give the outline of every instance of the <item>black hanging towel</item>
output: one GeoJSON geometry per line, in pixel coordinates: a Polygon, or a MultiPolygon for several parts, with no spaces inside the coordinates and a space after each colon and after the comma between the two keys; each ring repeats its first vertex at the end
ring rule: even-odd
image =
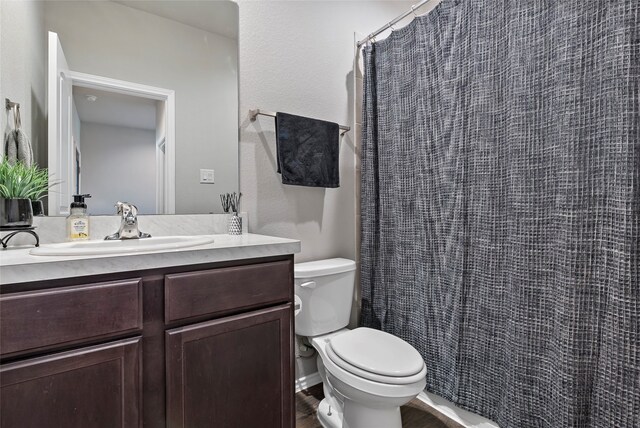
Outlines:
{"type": "Polygon", "coordinates": [[[277,167],[282,179],[282,184],[316,187],[335,188],[339,187],[339,125],[335,123],[283,113],[277,112],[276,119],[277,167]]]}

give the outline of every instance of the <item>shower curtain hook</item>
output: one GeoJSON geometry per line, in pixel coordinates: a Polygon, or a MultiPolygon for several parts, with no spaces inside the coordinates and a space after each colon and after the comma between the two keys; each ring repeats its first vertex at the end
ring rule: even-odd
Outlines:
{"type": "Polygon", "coordinates": [[[395,30],[395,28],[393,26],[391,20],[388,24],[388,28],[390,28],[393,33],[395,30]]]}
{"type": "Polygon", "coordinates": [[[411,6],[411,10],[415,18],[417,18],[418,17],[415,11],[415,6],[416,6],[415,4],[411,6]]]}

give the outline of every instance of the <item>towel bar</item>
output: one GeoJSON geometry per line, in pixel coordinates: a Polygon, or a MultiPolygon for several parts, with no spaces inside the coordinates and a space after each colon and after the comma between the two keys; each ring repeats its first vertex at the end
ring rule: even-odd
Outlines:
{"type": "Polygon", "coordinates": [[[19,109],[20,104],[16,102],[12,102],[10,99],[6,98],[5,99],[5,108],[8,110],[15,108],[13,107],[18,107],[19,109]]]}
{"type": "Polygon", "coordinates": [[[6,98],[5,99],[5,106],[6,110],[9,110],[13,112],[14,118],[14,130],[18,130],[21,126],[20,105],[19,103],[11,101],[10,99],[6,98]]]}
{"type": "MultiPolygon", "coordinates": [[[[258,115],[270,116],[271,117],[276,117],[276,113],[259,109],[250,109],[249,112],[250,119],[251,121],[255,121],[258,115]]],[[[339,125],[340,132],[340,136],[347,132],[351,129],[349,126],[339,125]]]]}

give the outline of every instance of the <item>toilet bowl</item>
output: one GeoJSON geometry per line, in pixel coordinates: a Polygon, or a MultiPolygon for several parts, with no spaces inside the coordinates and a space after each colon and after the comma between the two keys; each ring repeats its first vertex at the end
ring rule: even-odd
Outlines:
{"type": "Polygon", "coordinates": [[[411,345],[399,338],[384,332],[367,328],[345,329],[348,323],[355,276],[355,262],[345,259],[330,259],[295,265],[296,302],[300,305],[296,313],[296,334],[306,336],[318,353],[317,361],[325,396],[319,406],[317,416],[322,426],[326,428],[401,428],[400,406],[415,398],[425,387],[426,368],[420,355],[411,345]]]}

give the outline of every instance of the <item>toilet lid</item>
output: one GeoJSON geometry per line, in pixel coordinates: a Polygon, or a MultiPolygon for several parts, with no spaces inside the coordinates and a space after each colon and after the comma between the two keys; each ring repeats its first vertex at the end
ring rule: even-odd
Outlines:
{"type": "Polygon", "coordinates": [[[315,278],[330,275],[354,271],[356,267],[355,261],[342,258],[334,258],[332,259],[328,259],[294,264],[294,279],[300,279],[315,278]]]}
{"type": "Polygon", "coordinates": [[[363,372],[385,377],[398,378],[412,377],[425,370],[424,361],[416,349],[402,339],[382,331],[366,328],[358,328],[333,337],[327,345],[328,355],[334,363],[347,370],[359,375],[363,372]],[[356,370],[349,370],[350,366],[355,367],[356,370]]]}

